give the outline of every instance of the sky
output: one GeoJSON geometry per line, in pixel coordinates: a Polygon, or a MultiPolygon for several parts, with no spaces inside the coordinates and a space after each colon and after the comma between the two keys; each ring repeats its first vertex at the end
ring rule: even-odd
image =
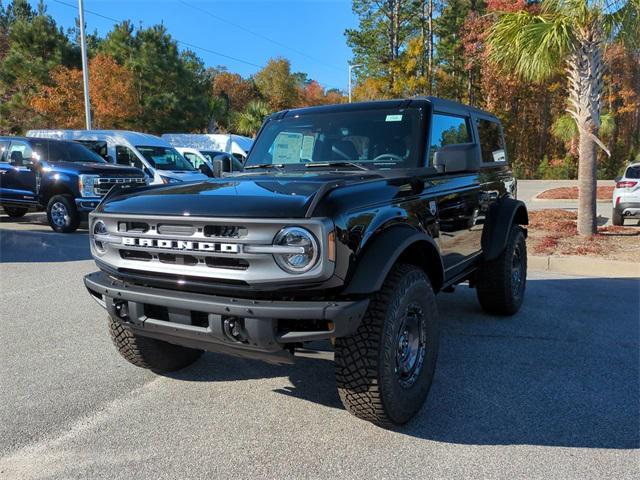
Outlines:
{"type": "MultiPolygon", "coordinates": [[[[208,67],[223,65],[230,71],[246,76],[253,74],[271,58],[281,56],[290,60],[293,72],[304,72],[327,88],[338,88],[346,91],[348,80],[347,63],[351,57],[351,51],[346,44],[344,30],[357,26],[357,20],[351,10],[351,0],[84,0],[85,18],[88,33],[97,31],[100,36],[105,36],[115,23],[109,19],[131,19],[134,25],[150,26],[162,22],[181,48],[192,48],[208,67]],[[227,58],[214,52],[236,58],[227,58]]],[[[48,13],[65,29],[73,27],[78,13],[76,0],[45,0],[48,13]]],[[[38,0],[31,0],[34,7],[38,0]]]]}

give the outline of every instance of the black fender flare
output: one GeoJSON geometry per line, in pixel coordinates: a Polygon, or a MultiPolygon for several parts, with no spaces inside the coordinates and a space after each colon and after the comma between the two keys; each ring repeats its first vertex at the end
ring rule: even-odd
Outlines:
{"type": "Polygon", "coordinates": [[[412,253],[407,258],[408,262],[422,267],[430,278],[434,291],[438,291],[444,281],[444,268],[438,247],[432,237],[409,226],[395,226],[379,234],[368,242],[356,264],[354,273],[347,285],[344,294],[349,295],[370,294],[380,290],[388,274],[394,265],[404,253],[412,253]]]}
{"type": "Polygon", "coordinates": [[[486,221],[481,240],[484,259],[488,261],[496,259],[502,252],[506,246],[508,238],[512,225],[516,224],[521,225],[528,225],[528,214],[526,206],[524,202],[508,197],[506,197],[491,205],[487,214],[486,221]]]}

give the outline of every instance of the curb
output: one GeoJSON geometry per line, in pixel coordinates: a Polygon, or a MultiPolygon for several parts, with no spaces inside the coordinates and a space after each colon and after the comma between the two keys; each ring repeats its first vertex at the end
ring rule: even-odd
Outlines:
{"type": "MultiPolygon", "coordinates": [[[[539,195],[545,192],[540,192],[531,198],[532,201],[541,202],[575,202],[577,205],[578,199],[554,199],[538,198],[538,194],[539,195]]],[[[611,203],[613,199],[596,199],[596,203],[611,203]]]]}
{"type": "Polygon", "coordinates": [[[590,257],[574,256],[538,256],[530,255],[527,259],[529,269],[536,271],[545,271],[559,273],[610,278],[640,278],[640,263],[607,260],[590,257]]]}

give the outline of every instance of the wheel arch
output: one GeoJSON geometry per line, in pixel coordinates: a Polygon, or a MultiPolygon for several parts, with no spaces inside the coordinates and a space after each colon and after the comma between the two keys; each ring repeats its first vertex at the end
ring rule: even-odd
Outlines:
{"type": "Polygon", "coordinates": [[[371,239],[365,247],[356,265],[354,273],[347,285],[344,293],[348,295],[363,294],[371,294],[381,289],[385,279],[395,264],[399,262],[416,265],[425,271],[435,292],[439,291],[444,281],[444,269],[438,248],[431,236],[407,226],[394,226],[371,239]]]}
{"type": "Polygon", "coordinates": [[[529,225],[528,212],[524,202],[507,197],[490,206],[487,218],[481,241],[484,259],[488,261],[494,260],[499,256],[506,246],[508,238],[512,225],[529,225]]]}

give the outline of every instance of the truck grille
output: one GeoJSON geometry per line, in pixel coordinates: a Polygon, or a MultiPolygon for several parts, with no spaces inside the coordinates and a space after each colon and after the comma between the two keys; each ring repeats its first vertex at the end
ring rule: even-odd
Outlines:
{"type": "Polygon", "coordinates": [[[90,220],[92,233],[96,221],[100,219],[105,225],[107,232],[92,236],[92,253],[97,260],[123,272],[139,271],[141,275],[174,276],[178,278],[207,278],[217,281],[237,284],[241,283],[253,285],[262,283],[269,284],[294,280],[327,279],[333,272],[333,263],[327,260],[322,241],[333,227],[328,219],[301,219],[287,223],[280,219],[244,219],[185,217],[158,217],[93,213],[90,220]],[[321,256],[316,266],[307,272],[295,276],[282,270],[277,264],[271,247],[276,236],[283,227],[293,225],[299,226],[310,230],[319,241],[321,256]]]}
{"type": "Polygon", "coordinates": [[[130,185],[141,186],[146,185],[146,181],[144,177],[101,177],[96,180],[96,184],[94,188],[94,191],[97,196],[103,196],[107,194],[111,188],[117,185],[130,185]]]}

